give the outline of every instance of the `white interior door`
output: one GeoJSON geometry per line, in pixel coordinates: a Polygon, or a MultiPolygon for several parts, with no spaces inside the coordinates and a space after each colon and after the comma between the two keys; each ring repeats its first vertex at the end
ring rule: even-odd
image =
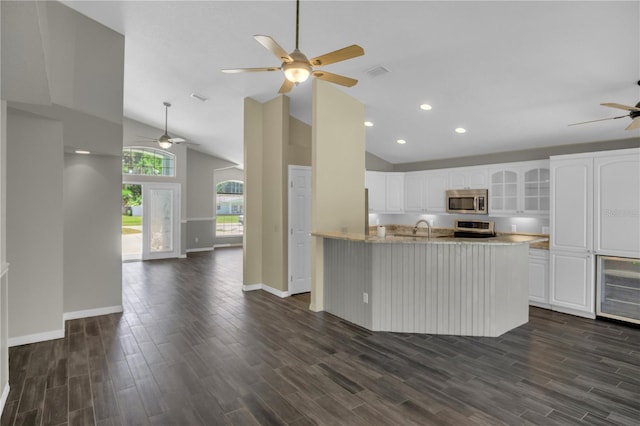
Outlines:
{"type": "Polygon", "coordinates": [[[179,219],[180,197],[180,185],[175,183],[160,184],[154,183],[145,183],[142,190],[144,203],[143,216],[143,251],[142,256],[143,260],[167,258],[177,258],[180,254],[180,234],[179,219]]]}
{"type": "Polygon", "coordinates": [[[311,173],[311,167],[289,166],[289,195],[288,199],[289,211],[288,267],[289,271],[289,294],[297,294],[311,291],[311,173]]]}

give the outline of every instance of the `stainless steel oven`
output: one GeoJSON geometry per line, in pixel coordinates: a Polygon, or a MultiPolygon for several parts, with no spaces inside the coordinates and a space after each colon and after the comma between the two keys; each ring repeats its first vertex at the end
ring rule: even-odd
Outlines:
{"type": "Polygon", "coordinates": [[[452,213],[475,214],[488,214],[488,189],[463,189],[461,190],[447,190],[446,192],[447,212],[452,213]]]}

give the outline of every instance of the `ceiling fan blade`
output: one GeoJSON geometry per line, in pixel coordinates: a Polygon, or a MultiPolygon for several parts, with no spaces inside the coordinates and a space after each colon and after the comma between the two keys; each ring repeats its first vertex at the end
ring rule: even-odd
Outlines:
{"type": "Polygon", "coordinates": [[[254,38],[261,44],[275,55],[279,59],[284,62],[293,62],[293,59],[289,55],[274,39],[269,36],[263,35],[254,35],[254,38]]]}
{"type": "Polygon", "coordinates": [[[617,119],[628,117],[628,115],[624,115],[620,116],[614,117],[600,119],[587,121],[569,124],[568,126],[572,126],[585,124],[602,121],[617,119]]]}
{"type": "Polygon", "coordinates": [[[629,126],[625,128],[625,130],[629,130],[640,129],[640,117],[635,117],[637,118],[634,118],[629,126]]]}
{"type": "Polygon", "coordinates": [[[640,111],[640,107],[635,106],[629,106],[621,104],[615,103],[602,103],[599,105],[630,111],[640,111]]]}
{"type": "Polygon", "coordinates": [[[351,87],[357,84],[358,80],[347,77],[340,75],[327,72],[325,71],[317,70],[312,72],[312,74],[315,78],[344,86],[351,87]]]}
{"type": "Polygon", "coordinates": [[[191,145],[198,146],[201,144],[197,143],[188,141],[185,140],[181,141],[173,142],[177,145],[191,145]]]}
{"type": "Polygon", "coordinates": [[[278,92],[282,94],[290,92],[293,88],[295,84],[287,79],[285,79],[283,83],[278,92]]]}
{"type": "Polygon", "coordinates": [[[136,135],[137,138],[145,139],[151,141],[155,141],[159,138],[154,138],[140,135],[136,135]]]}
{"type": "Polygon", "coordinates": [[[262,67],[260,68],[246,68],[230,69],[226,69],[220,70],[224,73],[232,74],[235,73],[256,72],[271,71],[276,71],[280,70],[280,67],[262,67]]]}
{"type": "Polygon", "coordinates": [[[169,141],[173,143],[181,143],[186,142],[186,140],[182,138],[176,137],[172,138],[170,138],[169,141]]]}
{"type": "Polygon", "coordinates": [[[346,60],[360,56],[364,55],[364,49],[358,45],[352,45],[329,53],[310,59],[310,63],[314,66],[321,66],[330,64],[346,60]]]}

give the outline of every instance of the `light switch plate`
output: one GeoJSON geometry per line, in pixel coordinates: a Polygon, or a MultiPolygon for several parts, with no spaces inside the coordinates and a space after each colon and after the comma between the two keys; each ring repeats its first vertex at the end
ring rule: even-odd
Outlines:
{"type": "Polygon", "coordinates": [[[517,226],[514,224],[512,224],[511,227],[511,232],[517,232],[517,226]]]}

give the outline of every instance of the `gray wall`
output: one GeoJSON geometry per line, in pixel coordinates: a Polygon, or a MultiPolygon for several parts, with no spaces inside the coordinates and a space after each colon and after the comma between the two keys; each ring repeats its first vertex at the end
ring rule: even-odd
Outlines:
{"type": "MultiPolygon", "coordinates": [[[[382,171],[391,171],[400,172],[426,170],[481,165],[547,159],[553,155],[560,155],[587,152],[591,152],[640,147],[640,138],[633,137],[628,139],[620,140],[566,145],[516,151],[511,151],[499,153],[465,157],[409,163],[393,164],[393,170],[381,170],[382,171]]],[[[367,170],[380,170],[375,168],[369,169],[367,166],[367,170]]]]}
{"type": "Polygon", "coordinates": [[[185,242],[187,251],[194,251],[213,248],[215,244],[215,185],[214,176],[217,169],[223,169],[236,164],[190,149],[187,152],[187,188],[186,192],[187,210],[186,237],[185,242]]]}
{"type": "Polygon", "coordinates": [[[365,164],[366,170],[371,171],[375,171],[390,172],[394,171],[394,164],[390,163],[375,155],[365,151],[365,164]]]}
{"type": "Polygon", "coordinates": [[[7,260],[10,264],[9,304],[9,338],[31,335],[45,335],[49,338],[61,337],[63,333],[63,195],[63,123],[9,109],[7,118],[7,260]]]}
{"type": "Polygon", "coordinates": [[[114,244],[119,237],[120,206],[124,61],[124,37],[57,2],[2,2],[2,96],[10,108],[7,118],[7,231],[6,238],[7,260],[11,265],[9,284],[10,344],[22,344],[59,337],[64,333],[63,319],[80,315],[88,317],[121,306],[121,265],[119,261],[120,246],[114,244]],[[66,168],[64,153],[83,148],[93,153],[83,160],[67,155],[66,168]]]}
{"type": "Polygon", "coordinates": [[[119,157],[109,156],[90,156],[67,153],[64,157],[65,166],[64,171],[64,312],[68,313],[90,309],[115,307],[113,311],[122,306],[121,241],[121,225],[120,214],[121,194],[119,190],[121,183],[121,161],[119,157]]]}

